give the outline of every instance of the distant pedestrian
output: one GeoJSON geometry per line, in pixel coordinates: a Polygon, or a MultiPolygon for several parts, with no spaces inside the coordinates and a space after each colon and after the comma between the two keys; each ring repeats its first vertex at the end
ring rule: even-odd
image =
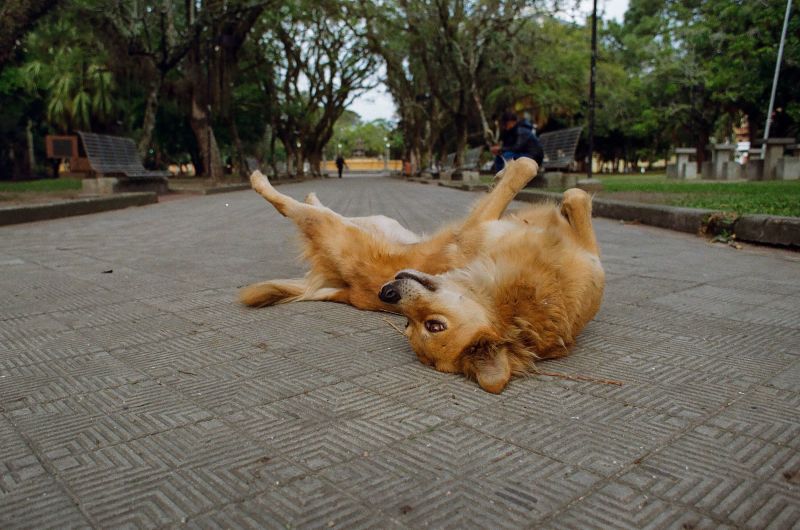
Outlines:
{"type": "Polygon", "coordinates": [[[338,177],[342,179],[343,171],[343,170],[346,164],[344,159],[341,155],[337,155],[335,162],[338,172],[338,177]]]}
{"type": "Polygon", "coordinates": [[[495,156],[495,171],[500,171],[505,165],[506,161],[523,157],[533,158],[541,167],[543,161],[544,153],[536,135],[532,123],[526,119],[519,120],[516,114],[512,112],[504,112],[501,118],[501,131],[500,138],[503,144],[491,146],[491,151],[495,156]]]}

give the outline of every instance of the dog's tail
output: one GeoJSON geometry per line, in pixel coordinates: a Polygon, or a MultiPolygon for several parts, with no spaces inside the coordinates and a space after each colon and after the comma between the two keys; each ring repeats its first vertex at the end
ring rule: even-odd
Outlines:
{"type": "Polygon", "coordinates": [[[241,289],[239,293],[239,300],[245,305],[255,307],[262,307],[282,303],[294,301],[300,298],[306,292],[307,286],[305,279],[291,279],[289,280],[273,280],[252,284],[241,289]]]}

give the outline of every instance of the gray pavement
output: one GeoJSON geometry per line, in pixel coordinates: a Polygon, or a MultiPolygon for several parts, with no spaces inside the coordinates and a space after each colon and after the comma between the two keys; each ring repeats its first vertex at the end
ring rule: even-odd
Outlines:
{"type": "MultiPolygon", "coordinates": [[[[800,519],[800,254],[754,247],[738,251],[680,233],[599,219],[596,224],[609,278],[604,305],[567,359],[539,364],[545,370],[623,381],[623,387],[539,376],[515,380],[497,397],[461,377],[438,373],[418,363],[407,344],[379,315],[335,304],[303,303],[249,311],[235,303],[236,286],[263,279],[296,276],[306,269],[295,259],[294,228],[253,192],[235,192],[82,217],[0,228],[0,528],[132,527],[360,527],[799,528],[800,519]]],[[[387,213],[416,230],[430,230],[444,220],[460,217],[475,194],[385,179],[346,178],[285,185],[280,189],[298,198],[315,189],[323,202],[348,215],[387,213]]]]}

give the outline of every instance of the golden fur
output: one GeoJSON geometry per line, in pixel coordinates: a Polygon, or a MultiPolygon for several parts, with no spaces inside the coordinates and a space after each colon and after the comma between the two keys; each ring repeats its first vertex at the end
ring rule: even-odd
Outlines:
{"type": "Polygon", "coordinates": [[[420,361],[441,371],[461,373],[476,380],[484,390],[497,393],[505,387],[512,374],[528,371],[535,360],[566,355],[577,334],[599,309],[604,286],[604,274],[591,221],[591,198],[580,189],[566,190],[560,207],[552,204],[532,206],[501,218],[508,204],[538,171],[536,162],[524,158],[510,163],[498,176],[499,184],[479,201],[462,222],[445,227],[431,237],[421,238],[387,217],[345,218],[323,206],[312,193],[303,204],[275,190],[258,170],[250,177],[254,189],[297,225],[304,239],[304,257],[312,266],[305,278],[261,282],[244,288],[240,294],[241,302],[252,307],[304,300],[326,300],[350,304],[361,309],[401,313],[409,319],[405,333],[420,361]]]}

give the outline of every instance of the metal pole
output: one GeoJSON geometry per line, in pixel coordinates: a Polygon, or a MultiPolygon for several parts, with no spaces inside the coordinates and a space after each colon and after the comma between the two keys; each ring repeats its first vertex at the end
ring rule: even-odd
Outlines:
{"type": "Polygon", "coordinates": [[[214,182],[215,180],[212,168],[211,139],[211,49],[210,40],[206,40],[207,79],[206,93],[207,129],[206,139],[207,159],[207,168],[206,168],[208,175],[214,182]]]}
{"type": "Polygon", "coordinates": [[[591,43],[591,59],[590,82],[589,107],[589,151],[587,177],[591,180],[593,171],[594,130],[595,124],[595,96],[596,74],[597,40],[597,0],[593,0],[592,24],[591,43]]]}
{"type": "Polygon", "coordinates": [[[782,59],[787,30],[791,12],[792,0],[787,0],[787,3],[781,37],[775,69],[771,94],[767,116],[762,146],[762,158],[764,157],[766,148],[766,142],[768,138],[772,120],[772,116],[777,86],[782,59]]]}

